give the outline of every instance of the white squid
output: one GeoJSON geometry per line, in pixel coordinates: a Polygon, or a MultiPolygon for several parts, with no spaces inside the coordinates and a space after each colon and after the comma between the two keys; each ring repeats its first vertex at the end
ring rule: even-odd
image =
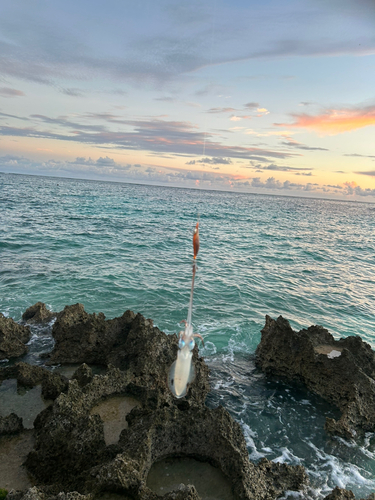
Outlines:
{"type": "Polygon", "coordinates": [[[192,382],[195,376],[194,366],[192,362],[192,351],[195,345],[194,337],[199,337],[203,343],[203,338],[198,334],[194,334],[191,322],[194,284],[196,269],[196,259],[199,249],[199,222],[197,222],[194,232],[193,240],[194,256],[192,281],[187,320],[182,320],[185,324],[185,329],[179,332],[179,348],[176,361],[171,366],[168,376],[168,385],[173,395],[177,398],[181,398],[186,396],[188,384],[192,382]]]}

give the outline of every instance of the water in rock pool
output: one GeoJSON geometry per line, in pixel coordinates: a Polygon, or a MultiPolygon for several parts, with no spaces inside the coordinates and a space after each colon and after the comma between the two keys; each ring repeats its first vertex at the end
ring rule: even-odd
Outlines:
{"type": "Polygon", "coordinates": [[[189,484],[194,485],[199,495],[202,500],[235,500],[231,490],[230,482],[225,477],[220,470],[205,462],[200,462],[190,458],[183,458],[171,457],[157,462],[153,464],[149,473],[146,485],[153,491],[159,495],[163,495],[178,488],[180,484],[189,484]]]}
{"type": "MultiPolygon", "coordinates": [[[[211,390],[207,402],[209,406],[223,405],[242,426],[251,460],[257,461],[262,457],[289,464],[300,464],[306,467],[310,480],[306,498],[320,499],[337,486],[351,489],[359,499],[375,491],[375,436],[369,433],[359,443],[329,436],[323,430],[325,416],[336,416],[334,408],[300,387],[267,378],[254,367],[254,352],[260,340],[265,315],[286,317],[295,330],[320,323],[337,338],[358,334],[375,349],[374,316],[375,284],[375,208],[374,204],[245,194],[6,174],[0,174],[1,225],[4,229],[0,243],[0,312],[18,321],[27,307],[38,301],[45,302],[51,310],[60,311],[65,305],[82,302],[88,312],[104,312],[107,318],[119,316],[127,309],[142,313],[168,334],[181,330],[180,321],[186,317],[191,282],[192,232],[199,212],[201,245],[198,260],[192,321],[195,331],[205,338],[205,347],[199,349],[211,371],[211,390]]],[[[51,351],[51,324],[43,328],[33,327],[29,354],[22,359],[35,364],[44,364],[39,354],[51,351]]]]}

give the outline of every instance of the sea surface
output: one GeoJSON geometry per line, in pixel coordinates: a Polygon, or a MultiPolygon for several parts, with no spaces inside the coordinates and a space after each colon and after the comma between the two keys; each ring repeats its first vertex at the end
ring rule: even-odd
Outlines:
{"type": "MultiPolygon", "coordinates": [[[[368,434],[360,443],[326,435],[323,428],[326,415],[338,415],[328,404],[301,387],[267,379],[254,366],[254,352],[260,340],[266,313],[275,319],[282,314],[296,330],[320,323],[337,338],[358,334],[375,349],[374,309],[375,301],[375,204],[210,191],[0,173],[0,312],[19,321],[26,308],[38,301],[45,302],[51,310],[60,311],[68,304],[83,303],[88,312],[103,312],[108,319],[118,316],[128,309],[142,313],[168,334],[181,330],[179,322],[187,316],[191,279],[193,230],[199,213],[201,242],[195,286],[193,312],[193,328],[205,338],[205,347],[200,350],[211,370],[211,392],[207,401],[210,406],[223,405],[242,426],[251,460],[256,461],[263,457],[279,462],[304,465],[311,482],[303,498],[321,499],[336,486],[351,489],[359,499],[375,491],[375,434],[368,434]]],[[[27,361],[42,364],[39,354],[53,347],[49,327],[34,330],[27,361]]]]}

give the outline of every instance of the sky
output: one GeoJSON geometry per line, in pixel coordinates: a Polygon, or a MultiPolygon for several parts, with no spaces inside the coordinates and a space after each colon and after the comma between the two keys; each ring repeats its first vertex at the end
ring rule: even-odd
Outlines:
{"type": "Polygon", "coordinates": [[[147,0],[89,0],[13,0],[0,2],[0,171],[4,172],[129,182],[258,193],[375,201],[375,0],[209,0],[205,1],[147,0]]]}

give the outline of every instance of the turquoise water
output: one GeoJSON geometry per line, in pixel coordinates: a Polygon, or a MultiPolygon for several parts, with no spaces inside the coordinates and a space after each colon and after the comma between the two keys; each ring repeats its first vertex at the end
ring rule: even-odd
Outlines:
{"type": "MultiPolygon", "coordinates": [[[[324,402],[299,388],[268,381],[254,367],[254,355],[266,313],[275,318],[281,314],[297,329],[315,324],[324,325],[336,338],[359,334],[375,349],[374,317],[375,285],[375,204],[245,194],[7,174],[0,174],[0,311],[18,321],[26,308],[37,301],[45,302],[52,310],[59,311],[67,304],[82,302],[88,312],[104,312],[108,318],[119,316],[127,309],[141,312],[166,333],[179,332],[180,320],[186,318],[190,291],[193,229],[199,212],[201,245],[195,286],[193,321],[195,330],[205,338],[205,348],[200,350],[212,370],[212,389],[208,404],[224,404],[243,427],[251,456],[255,461],[262,456],[288,463],[300,463],[308,469],[311,483],[307,494],[308,498],[321,498],[336,485],[352,489],[359,498],[375,490],[375,437],[371,435],[361,444],[328,438],[322,429],[326,412],[332,411],[324,402]]],[[[35,330],[31,345],[35,353],[49,345],[50,335],[46,330],[35,330]]]]}

